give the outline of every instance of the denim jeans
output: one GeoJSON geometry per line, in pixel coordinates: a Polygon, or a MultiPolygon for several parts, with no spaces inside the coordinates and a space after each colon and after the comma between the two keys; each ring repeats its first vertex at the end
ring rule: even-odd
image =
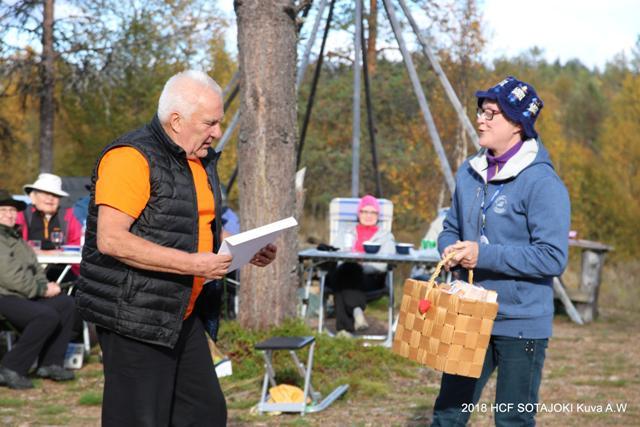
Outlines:
{"type": "Polygon", "coordinates": [[[496,426],[535,426],[535,412],[530,411],[531,405],[524,406],[528,403],[537,403],[548,339],[532,339],[492,336],[487,351],[481,376],[477,379],[455,375],[443,374],[440,391],[435,403],[432,426],[465,426],[472,412],[493,412],[496,426]],[[484,406],[474,406],[479,400],[482,390],[495,369],[498,369],[495,403],[484,406]]]}

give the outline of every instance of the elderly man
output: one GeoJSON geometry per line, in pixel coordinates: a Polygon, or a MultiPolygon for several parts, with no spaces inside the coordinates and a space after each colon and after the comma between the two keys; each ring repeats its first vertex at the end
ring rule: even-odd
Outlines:
{"type": "MultiPolygon", "coordinates": [[[[219,155],[210,146],[220,136],[223,105],[220,87],[205,73],[190,70],[175,75],[168,80],[160,96],[157,114],[149,124],[119,138],[106,147],[100,155],[92,177],[92,187],[80,279],[76,295],[77,305],[84,318],[98,325],[98,337],[102,347],[105,377],[102,423],[107,426],[226,425],[226,405],[214,368],[204,332],[217,320],[210,317],[216,311],[215,284],[205,284],[206,280],[221,279],[227,272],[232,257],[216,253],[220,244],[221,197],[216,167],[219,155]]],[[[269,245],[256,254],[251,262],[264,267],[275,258],[276,247],[269,245]]]]}
{"type": "Polygon", "coordinates": [[[62,189],[62,181],[59,176],[48,173],[41,173],[33,184],[28,184],[23,187],[24,191],[31,199],[32,205],[18,215],[17,224],[21,226],[23,240],[42,241],[44,248],[53,248],[54,234],[59,231],[61,240],[55,243],[60,244],[80,245],[82,233],[82,226],[73,214],[73,210],[69,208],[60,213],[60,199],[70,195],[62,189]]]}
{"type": "Polygon", "coordinates": [[[37,376],[58,381],[70,380],[74,378],[73,372],[64,369],[62,365],[72,330],[74,310],[73,298],[61,293],[60,285],[48,281],[33,251],[24,241],[15,227],[18,213],[26,208],[25,202],[14,200],[6,190],[0,190],[0,313],[21,333],[18,342],[0,361],[0,384],[15,389],[33,388],[33,384],[26,374],[35,361],[39,361],[39,367],[36,372],[37,376]]]}

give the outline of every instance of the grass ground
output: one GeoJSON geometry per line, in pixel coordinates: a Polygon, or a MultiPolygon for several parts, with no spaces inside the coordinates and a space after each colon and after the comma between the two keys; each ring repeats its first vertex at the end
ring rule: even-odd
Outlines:
{"type": "MultiPolygon", "coordinates": [[[[219,345],[233,361],[234,376],[221,379],[229,410],[229,426],[423,426],[429,424],[434,401],[439,389],[440,373],[405,360],[380,347],[363,347],[356,341],[318,336],[313,374],[314,387],[325,394],[339,384],[351,385],[344,397],[322,412],[301,417],[297,415],[256,415],[252,409],[259,399],[263,370],[261,356],[253,350],[254,344],[267,336],[313,334],[304,324],[293,322],[271,331],[253,334],[242,329],[234,322],[223,322],[219,345]]],[[[600,298],[601,316],[596,322],[583,326],[576,325],[562,315],[555,316],[554,337],[550,340],[539,401],[547,406],[538,416],[539,426],[638,426],[640,418],[640,361],[636,350],[640,336],[640,313],[637,309],[640,298],[640,261],[621,264],[608,262],[604,272],[600,298]],[[617,404],[626,405],[625,411],[618,410],[617,404]],[[612,412],[607,412],[607,404],[613,404],[612,412]]],[[[36,380],[34,390],[15,391],[0,386],[0,426],[99,426],[103,382],[102,367],[95,352],[72,382],[60,384],[47,380],[36,380]]],[[[493,419],[490,407],[495,389],[495,378],[488,383],[480,403],[488,408],[472,414],[470,426],[492,426],[493,419]]],[[[279,381],[301,384],[287,355],[278,355],[275,364],[279,381]]],[[[386,300],[379,300],[367,309],[367,316],[381,321],[385,319],[386,300]]],[[[577,281],[578,257],[573,260],[566,277],[569,285],[577,281]]],[[[410,273],[406,267],[396,269],[397,284],[410,273]]]]}
{"type": "MultiPolygon", "coordinates": [[[[325,393],[342,383],[350,383],[350,389],[343,398],[323,412],[302,416],[287,414],[276,416],[254,414],[252,408],[259,399],[262,369],[260,356],[253,351],[253,343],[268,335],[247,333],[232,322],[226,322],[223,328],[221,346],[234,360],[234,375],[221,380],[228,401],[230,426],[273,426],[280,425],[303,426],[421,426],[429,424],[434,400],[438,391],[440,374],[395,356],[385,349],[378,347],[361,347],[357,341],[319,336],[313,374],[316,388],[325,393]]],[[[554,337],[550,342],[539,401],[552,411],[538,414],[539,424],[545,426],[638,426],[640,397],[640,361],[636,354],[640,314],[636,311],[620,309],[603,309],[599,320],[584,327],[573,324],[565,316],[557,316],[554,323],[554,337]],[[625,412],[616,408],[618,404],[627,405],[625,412]],[[608,403],[614,405],[611,412],[606,412],[608,403]],[[563,403],[567,412],[557,412],[563,403]]],[[[17,391],[0,388],[0,426],[90,426],[99,425],[101,394],[103,382],[101,366],[95,354],[78,373],[78,378],[72,382],[60,384],[46,380],[37,381],[34,390],[17,391]]],[[[493,426],[490,407],[495,389],[495,380],[491,380],[480,402],[488,407],[474,414],[471,420],[471,426],[493,426]]],[[[292,383],[298,381],[291,364],[279,356],[276,365],[280,379],[292,383]]],[[[309,334],[309,329],[298,323],[291,323],[268,334],[309,334]]]]}

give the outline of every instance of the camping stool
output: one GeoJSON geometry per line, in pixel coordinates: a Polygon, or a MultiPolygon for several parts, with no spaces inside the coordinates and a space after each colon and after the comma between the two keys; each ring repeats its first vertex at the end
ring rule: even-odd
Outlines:
{"type": "Polygon", "coordinates": [[[258,407],[258,412],[300,412],[301,415],[324,410],[348,389],[348,385],[340,385],[318,404],[315,403],[321,398],[320,393],[314,391],[311,382],[311,375],[316,337],[310,336],[305,337],[272,337],[255,345],[255,349],[262,351],[265,362],[265,373],[263,382],[261,398],[258,407]],[[302,402],[292,403],[268,403],[268,385],[276,387],[275,374],[272,363],[273,351],[288,350],[300,375],[304,378],[304,390],[302,402]],[[306,366],[300,362],[296,352],[310,345],[309,349],[306,366]],[[310,395],[314,404],[308,405],[307,400],[310,395]]]}

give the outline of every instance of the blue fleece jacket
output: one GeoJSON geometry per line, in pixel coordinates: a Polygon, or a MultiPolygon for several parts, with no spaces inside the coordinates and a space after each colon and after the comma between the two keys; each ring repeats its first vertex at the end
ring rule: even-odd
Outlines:
{"type": "Polygon", "coordinates": [[[534,339],[551,337],[552,331],[553,305],[552,278],[563,273],[568,257],[568,235],[570,224],[570,203],[567,190],[555,171],[546,150],[540,142],[530,138],[498,173],[487,182],[487,161],[484,148],[461,166],[456,176],[456,188],[450,209],[444,222],[444,228],[438,239],[439,251],[458,241],[477,241],[479,245],[478,263],[474,271],[475,283],[488,289],[495,290],[498,295],[499,311],[494,324],[493,335],[534,339]],[[484,234],[487,240],[481,239],[483,209],[485,213],[484,234]]]}

